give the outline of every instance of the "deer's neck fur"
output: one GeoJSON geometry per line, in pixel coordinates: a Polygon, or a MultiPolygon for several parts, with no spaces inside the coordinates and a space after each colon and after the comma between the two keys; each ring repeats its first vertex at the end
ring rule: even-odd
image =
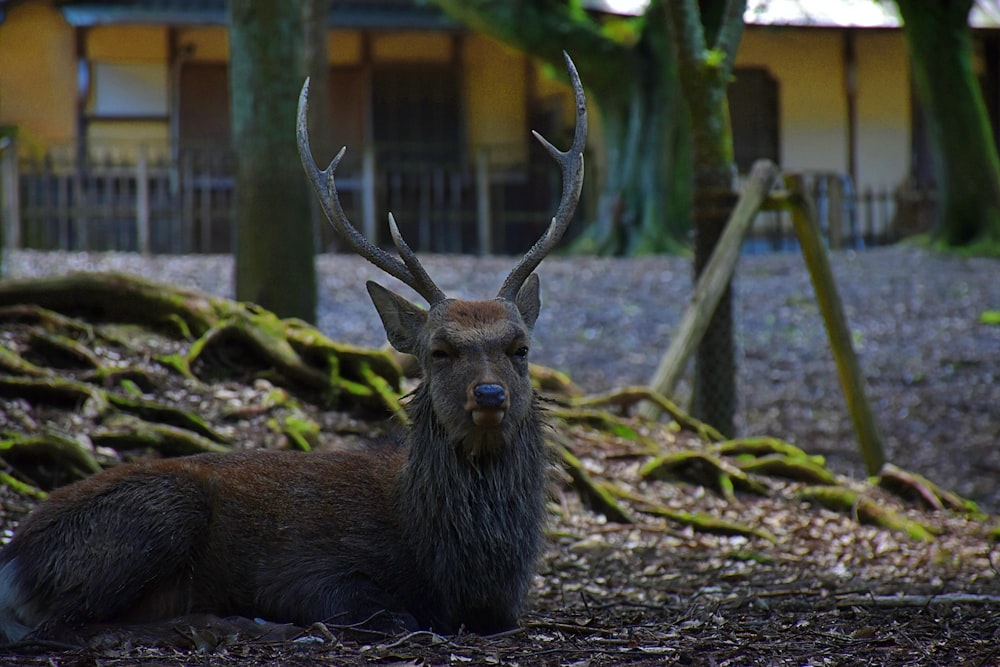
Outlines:
{"type": "Polygon", "coordinates": [[[409,455],[402,469],[397,502],[401,516],[409,517],[402,528],[414,555],[419,570],[427,574],[441,600],[455,601],[449,619],[438,619],[446,624],[461,617],[474,631],[477,618],[493,622],[493,611],[508,609],[518,614],[530,584],[541,538],[544,515],[544,497],[549,465],[536,398],[532,397],[530,408],[493,431],[467,430],[464,441],[454,442],[432,408],[429,392],[423,384],[415,392],[408,409],[413,424],[408,435],[409,455]],[[486,438],[489,443],[468,442],[469,438],[486,438]]]}

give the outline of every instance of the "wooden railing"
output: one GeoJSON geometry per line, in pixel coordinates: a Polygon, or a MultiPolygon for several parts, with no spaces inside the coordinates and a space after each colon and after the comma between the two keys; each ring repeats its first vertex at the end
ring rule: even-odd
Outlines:
{"type": "Polygon", "coordinates": [[[118,250],[162,253],[229,252],[232,242],[231,223],[233,199],[230,160],[226,154],[184,153],[177,162],[150,158],[140,150],[135,160],[119,161],[108,159],[75,163],[51,157],[21,160],[18,166],[19,211],[16,218],[8,222],[7,247],[73,250],[118,250]]]}
{"type": "MultiPolygon", "coordinates": [[[[157,253],[232,253],[235,238],[232,158],[228,153],[185,151],[175,160],[149,156],[139,150],[126,160],[108,158],[79,161],[52,157],[17,160],[13,139],[3,136],[7,147],[0,147],[0,201],[5,247],[56,250],[112,250],[157,253]]],[[[368,237],[383,245],[390,244],[384,216],[391,209],[404,233],[418,251],[446,253],[522,253],[544,229],[560,190],[559,173],[547,163],[515,169],[498,169],[485,150],[468,167],[397,161],[370,148],[347,156],[338,173],[338,189],[347,214],[368,237]]],[[[860,248],[894,242],[904,236],[928,230],[935,206],[934,192],[866,188],[858,194],[844,175],[827,172],[801,174],[816,203],[818,221],[829,248],[860,248]]],[[[798,242],[788,213],[761,212],[744,245],[744,253],[797,249],[798,242]]],[[[339,240],[326,224],[319,224],[317,230],[320,250],[336,249],[339,240]]]]}
{"type": "MultiPolygon", "coordinates": [[[[39,159],[7,160],[0,165],[18,200],[5,214],[6,246],[14,248],[133,251],[159,253],[231,253],[235,236],[232,158],[226,153],[185,151],[175,160],[152,158],[140,151],[128,159],[67,160],[49,156],[39,159]]],[[[558,171],[550,165],[497,169],[486,150],[467,168],[430,163],[393,161],[370,148],[346,158],[338,173],[338,189],[346,212],[365,235],[379,243],[389,244],[384,212],[392,209],[405,235],[419,252],[515,253],[524,251],[544,229],[551,214],[551,203],[559,194],[558,171]]],[[[316,226],[321,250],[335,248],[339,241],[326,224],[316,226]]]]}
{"type": "MultiPolygon", "coordinates": [[[[798,172],[803,184],[815,202],[817,221],[826,244],[832,249],[852,248],[856,249],[893,243],[907,236],[930,231],[938,198],[933,190],[911,188],[865,187],[859,193],[846,175],[834,172],[798,172]]],[[[744,246],[746,252],[765,252],[798,249],[799,242],[789,215],[783,211],[763,211],[758,216],[744,246]]]]}

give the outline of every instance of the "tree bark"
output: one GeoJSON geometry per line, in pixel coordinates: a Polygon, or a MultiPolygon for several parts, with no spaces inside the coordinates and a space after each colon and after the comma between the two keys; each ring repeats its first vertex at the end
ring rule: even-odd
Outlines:
{"type": "Polygon", "coordinates": [[[555,71],[563,72],[562,49],[572,56],[586,88],[589,101],[600,109],[599,119],[608,151],[606,173],[602,174],[596,219],[579,235],[575,248],[579,252],[615,255],[673,252],[685,245],[690,218],[691,190],[689,178],[691,152],[684,139],[686,131],[674,47],[667,34],[664,21],[650,18],[664,14],[667,3],[657,0],[649,7],[642,29],[635,34],[633,40],[617,41],[606,36],[595,22],[574,14],[568,4],[501,0],[433,0],[451,16],[472,29],[488,35],[552,65],[555,71]]]}
{"type": "Polygon", "coordinates": [[[304,45],[306,0],[229,0],[230,88],[233,139],[236,161],[236,224],[237,232],[235,282],[237,298],[258,304],[282,316],[314,321],[316,308],[315,235],[306,185],[295,146],[294,133],[298,89],[307,74],[304,45]]]}
{"type": "Polygon", "coordinates": [[[967,19],[974,0],[896,0],[905,23],[904,30],[916,93],[927,115],[933,166],[939,193],[935,238],[949,246],[962,246],[982,242],[1000,244],[1000,162],[990,128],[986,108],[972,63],[972,46],[967,19]]]}
{"type": "MultiPolygon", "coordinates": [[[[690,114],[693,156],[695,254],[694,271],[696,281],[707,265],[720,238],[737,197],[733,187],[734,157],[727,98],[727,85],[743,29],[742,13],[746,2],[733,0],[700,3],[686,1],[669,3],[670,14],[667,21],[678,48],[680,79],[690,114]]],[[[727,285],[697,351],[692,411],[694,416],[711,424],[728,436],[733,433],[736,407],[736,367],[733,338],[732,289],[727,285]]]]}

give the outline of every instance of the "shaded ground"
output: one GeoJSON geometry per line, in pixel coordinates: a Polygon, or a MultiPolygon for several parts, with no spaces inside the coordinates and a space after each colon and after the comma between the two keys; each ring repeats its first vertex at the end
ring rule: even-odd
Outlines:
{"type": "MultiPolygon", "coordinates": [[[[704,447],[694,434],[625,421],[640,437],[617,436],[553,418],[556,430],[592,474],[638,500],[622,502],[633,523],[615,523],[586,508],[563,476],[554,486],[549,545],[540,567],[531,606],[520,629],[498,637],[364,636],[325,629],[260,628],[247,623],[189,618],[128,637],[110,632],[96,648],[42,647],[42,655],[0,654],[0,664],[73,665],[399,664],[648,665],[1000,665],[1000,555],[993,522],[972,521],[947,513],[928,513],[859,482],[845,482],[877,503],[930,526],[939,536],[930,542],[857,522],[858,517],[801,502],[802,483],[765,475],[768,495],[738,494],[728,501],[704,485],[640,479],[638,468],[656,453],[704,447]],[[701,512],[754,530],[733,535],[697,530],[657,515],[658,510],[701,512]]],[[[987,505],[996,500],[997,388],[992,380],[1000,353],[998,329],[976,324],[980,310],[999,307],[997,263],[942,259],[907,249],[836,258],[841,287],[876,397],[894,460],[954,487],[973,479],[976,498],[987,505]]],[[[854,451],[807,282],[792,258],[748,259],[739,286],[747,431],[770,431],[852,470],[854,451]]],[[[542,276],[546,298],[534,359],[568,369],[589,389],[644,380],[684,305],[685,262],[659,259],[636,262],[549,262],[542,276]],[[671,302],[670,310],[656,310],[653,303],[671,302]]],[[[281,446],[283,436],[267,423],[279,413],[248,409],[238,421],[223,417],[234,401],[247,408],[264,404],[270,384],[222,379],[198,387],[151,367],[159,376],[157,398],[196,408],[218,429],[247,446],[281,446]]],[[[382,335],[359,285],[375,272],[351,257],[321,260],[326,296],[322,326],[343,328],[332,336],[377,344],[382,335]]],[[[0,401],[0,431],[55,428],[85,435],[98,427],[76,410],[44,410],[17,398],[0,401]]],[[[445,290],[462,283],[464,295],[493,293],[508,262],[430,257],[426,265],[445,290]]],[[[228,264],[219,258],[155,258],[141,262],[146,275],[226,291],[228,264]]],[[[322,424],[326,445],[371,429],[372,425],[304,403],[300,408],[322,424]]],[[[77,262],[129,264],[138,258],[22,255],[13,258],[17,271],[72,269],[77,262]]],[[[8,531],[33,504],[5,489],[0,492],[0,527],[8,531]]]]}

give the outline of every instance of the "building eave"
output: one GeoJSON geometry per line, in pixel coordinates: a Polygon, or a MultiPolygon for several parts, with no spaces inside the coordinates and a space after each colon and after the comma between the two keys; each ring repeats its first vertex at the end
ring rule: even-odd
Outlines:
{"type": "MultiPolygon", "coordinates": [[[[60,9],[67,22],[74,27],[86,27],[106,25],[127,25],[222,26],[227,23],[227,13],[224,0],[187,0],[153,0],[145,2],[63,2],[60,9]]],[[[335,2],[328,16],[328,24],[330,28],[457,31],[462,27],[432,5],[370,2],[335,2]]]]}

